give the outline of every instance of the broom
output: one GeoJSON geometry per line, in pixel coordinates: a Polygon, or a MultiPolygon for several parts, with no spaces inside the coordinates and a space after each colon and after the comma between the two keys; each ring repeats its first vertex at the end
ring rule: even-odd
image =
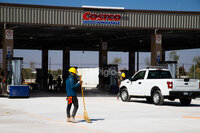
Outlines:
{"type": "MultiPolygon", "coordinates": [[[[83,101],[84,109],[84,120],[89,123],[91,122],[88,116],[85,105],[84,95],[82,86],[82,82],[81,84],[81,89],[83,101]]],[[[80,77],[80,82],[81,80],[81,75],[80,77]]]]}

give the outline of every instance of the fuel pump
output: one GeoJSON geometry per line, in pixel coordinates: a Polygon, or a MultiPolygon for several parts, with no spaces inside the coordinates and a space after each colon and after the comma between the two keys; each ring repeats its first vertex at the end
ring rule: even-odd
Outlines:
{"type": "Polygon", "coordinates": [[[105,90],[110,91],[112,93],[118,93],[118,89],[119,91],[118,86],[118,67],[119,66],[115,65],[109,64],[111,65],[106,65],[103,70],[103,71],[100,72],[101,75],[103,75],[104,86],[105,90]]]}
{"type": "Polygon", "coordinates": [[[22,85],[22,70],[23,62],[23,58],[13,57],[9,59],[8,58],[7,69],[8,73],[7,78],[7,88],[9,96],[10,97],[29,97],[29,86],[25,85],[22,85]]]}

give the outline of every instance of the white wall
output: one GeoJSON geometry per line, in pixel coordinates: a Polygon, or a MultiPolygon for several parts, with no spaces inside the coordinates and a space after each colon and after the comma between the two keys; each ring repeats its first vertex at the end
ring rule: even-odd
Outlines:
{"type": "Polygon", "coordinates": [[[99,72],[99,68],[80,68],[76,69],[78,70],[78,75],[81,75],[83,83],[83,87],[88,88],[92,88],[96,87],[99,83],[99,77],[98,79],[99,72]]]}

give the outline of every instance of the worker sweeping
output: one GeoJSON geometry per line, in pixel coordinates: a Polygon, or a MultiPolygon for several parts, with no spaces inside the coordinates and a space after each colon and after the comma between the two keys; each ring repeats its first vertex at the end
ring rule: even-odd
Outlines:
{"type": "Polygon", "coordinates": [[[69,76],[66,80],[66,88],[67,96],[68,104],[66,109],[67,115],[67,122],[71,122],[76,123],[77,121],[75,120],[75,116],[78,109],[78,99],[76,95],[76,88],[80,86],[82,83],[82,81],[78,81],[77,78],[77,72],[76,68],[72,67],[69,70],[70,75],[69,76]],[[70,111],[72,104],[74,105],[74,110],[73,108],[72,116],[70,115],[70,111]]]}

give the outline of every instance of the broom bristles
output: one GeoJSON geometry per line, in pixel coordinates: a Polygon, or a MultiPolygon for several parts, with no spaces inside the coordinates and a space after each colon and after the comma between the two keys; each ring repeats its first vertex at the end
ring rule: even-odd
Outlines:
{"type": "Polygon", "coordinates": [[[89,123],[91,122],[89,118],[86,110],[84,110],[84,120],[89,123]]]}

